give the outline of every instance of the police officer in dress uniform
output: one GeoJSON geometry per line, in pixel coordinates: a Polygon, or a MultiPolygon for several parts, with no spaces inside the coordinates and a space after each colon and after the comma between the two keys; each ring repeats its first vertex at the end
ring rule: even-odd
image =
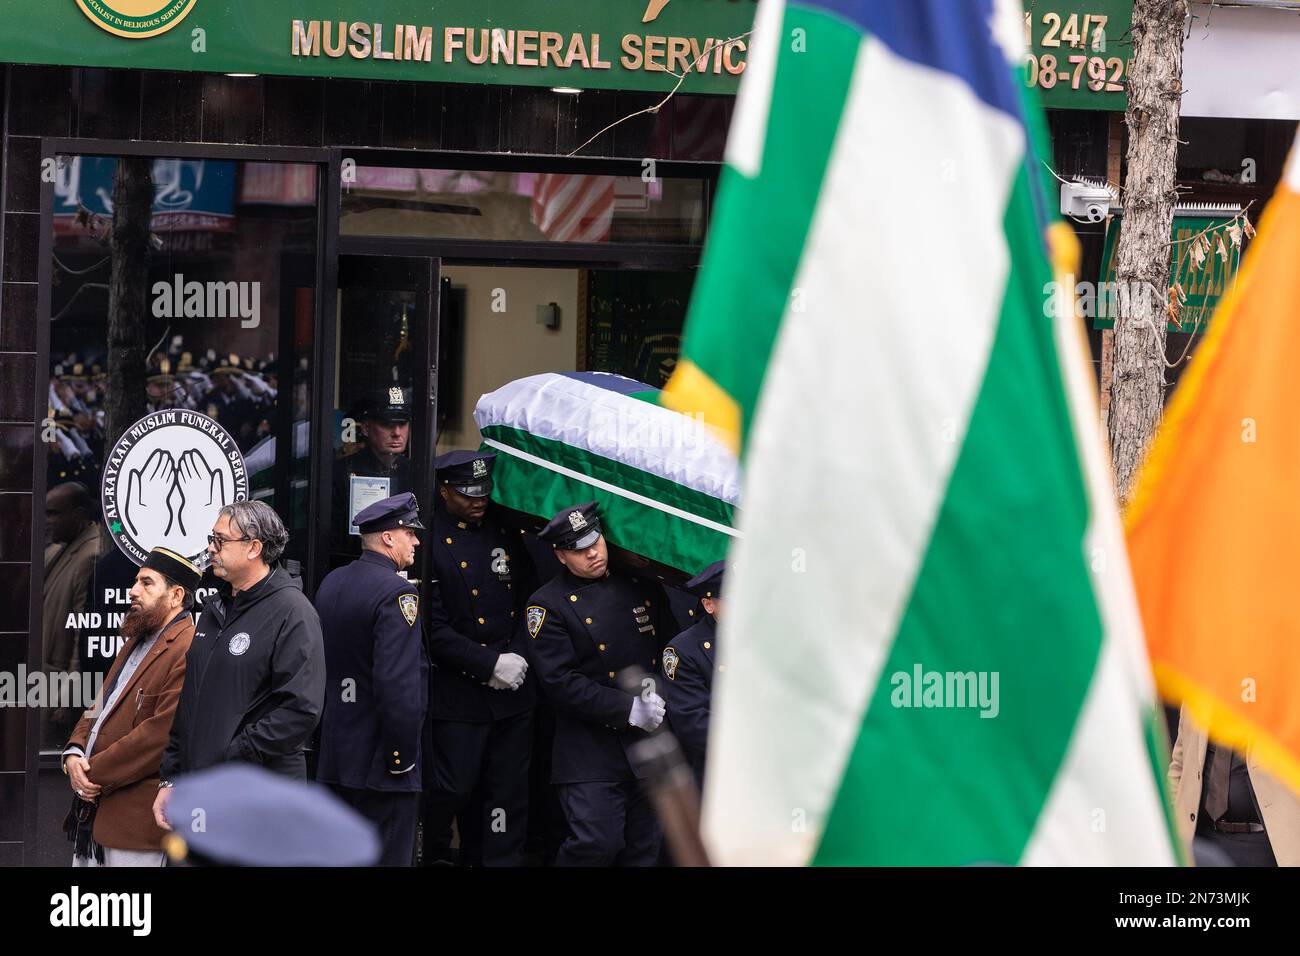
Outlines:
{"type": "Polygon", "coordinates": [[[326,575],[317,595],[316,608],[321,619],[327,670],[327,683],[317,778],[379,828],[382,845],[381,866],[408,866],[412,863],[421,794],[421,736],[427,708],[429,665],[425,654],[417,588],[398,573],[413,564],[421,525],[416,497],[408,492],[378,501],[357,514],[364,550],[359,559],[326,575]]]}
{"type": "Polygon", "coordinates": [[[669,726],[680,745],[699,783],[703,783],[706,746],[711,706],[711,694],[717,644],[717,623],[721,614],[721,594],[725,562],[719,561],[710,565],[684,585],[688,591],[700,598],[702,609],[698,622],[678,635],[662,652],[663,693],[667,706],[669,726]]]}
{"type": "Polygon", "coordinates": [[[495,454],[464,450],[448,452],[434,460],[440,495],[434,509],[431,562],[437,583],[428,609],[430,654],[435,665],[430,694],[430,778],[426,793],[426,844],[446,843],[453,815],[459,818],[462,859],[487,865],[520,865],[528,821],[528,787],[536,681],[527,677],[526,642],[522,624],[526,596],[536,587],[536,575],[519,530],[508,527],[490,501],[495,454]]]}
{"type": "Polygon", "coordinates": [[[557,856],[557,865],[654,865],[662,832],[627,755],[627,749],[664,720],[665,702],[650,686],[637,696],[620,688],[617,673],[630,666],[657,673],[661,647],[678,632],[664,592],[658,582],[609,569],[608,552],[594,501],[562,509],[538,536],[553,547],[565,570],[535,592],[526,611],[526,625],[533,642],[531,658],[543,689],[556,707],[552,778],[570,831],[557,856]]]}
{"type": "Polygon", "coordinates": [[[354,454],[336,460],[333,468],[331,550],[355,555],[358,549],[355,536],[350,534],[349,522],[352,476],[387,479],[389,497],[412,491],[410,459],[407,454],[409,442],[412,411],[403,389],[393,386],[367,395],[358,409],[363,441],[362,448],[354,454]]]}

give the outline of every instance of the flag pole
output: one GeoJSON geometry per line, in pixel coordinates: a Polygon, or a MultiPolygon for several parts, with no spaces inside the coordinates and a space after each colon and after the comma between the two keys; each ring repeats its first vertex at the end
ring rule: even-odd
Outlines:
{"type": "MultiPolygon", "coordinates": [[[[628,751],[633,768],[646,790],[656,813],[663,827],[665,839],[675,865],[683,867],[707,867],[711,864],[700,834],[700,792],[692,771],[675,736],[662,725],[646,738],[637,742],[628,751]]],[[[648,677],[640,668],[631,667],[619,672],[619,685],[629,693],[640,695],[648,677]]]]}

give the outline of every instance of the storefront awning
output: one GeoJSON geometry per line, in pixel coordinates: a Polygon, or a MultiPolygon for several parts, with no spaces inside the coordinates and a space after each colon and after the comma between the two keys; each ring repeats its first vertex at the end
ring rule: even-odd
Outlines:
{"type": "Polygon", "coordinates": [[[217,3],[206,0],[64,0],[49,4],[1,0],[0,62],[112,67],[216,73],[338,77],[355,79],[541,86],[562,90],[611,89],[671,92],[682,76],[681,93],[734,94],[744,67],[757,0],[445,0],[433,6],[423,0],[371,0],[367,3],[304,0],[289,7],[275,3],[217,3]]]}

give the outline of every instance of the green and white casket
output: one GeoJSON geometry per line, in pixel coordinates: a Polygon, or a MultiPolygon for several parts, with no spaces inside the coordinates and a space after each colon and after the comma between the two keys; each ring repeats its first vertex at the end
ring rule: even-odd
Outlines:
{"type": "Polygon", "coordinates": [[[501,505],[545,523],[563,507],[596,500],[608,544],[688,577],[725,556],[733,536],[740,489],[738,465],[734,454],[712,434],[702,420],[659,406],[659,389],[609,372],[543,373],[513,381],[479,398],[474,417],[484,439],[483,448],[496,453],[493,498],[501,505]]]}

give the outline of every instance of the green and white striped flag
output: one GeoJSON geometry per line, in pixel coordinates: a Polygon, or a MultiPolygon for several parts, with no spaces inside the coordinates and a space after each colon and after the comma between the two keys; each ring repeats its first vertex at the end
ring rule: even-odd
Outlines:
{"type": "Polygon", "coordinates": [[[722,864],[1172,864],[1177,858],[1163,786],[1162,734],[1079,330],[1050,306],[1049,224],[1033,141],[1041,118],[1021,83],[1022,15],[1017,0],[762,0],[729,144],[718,207],[690,311],[681,363],[662,400],[676,409],[705,416],[733,438],[745,469],[739,539],[731,546],[703,810],[706,843],[722,864]]]}

